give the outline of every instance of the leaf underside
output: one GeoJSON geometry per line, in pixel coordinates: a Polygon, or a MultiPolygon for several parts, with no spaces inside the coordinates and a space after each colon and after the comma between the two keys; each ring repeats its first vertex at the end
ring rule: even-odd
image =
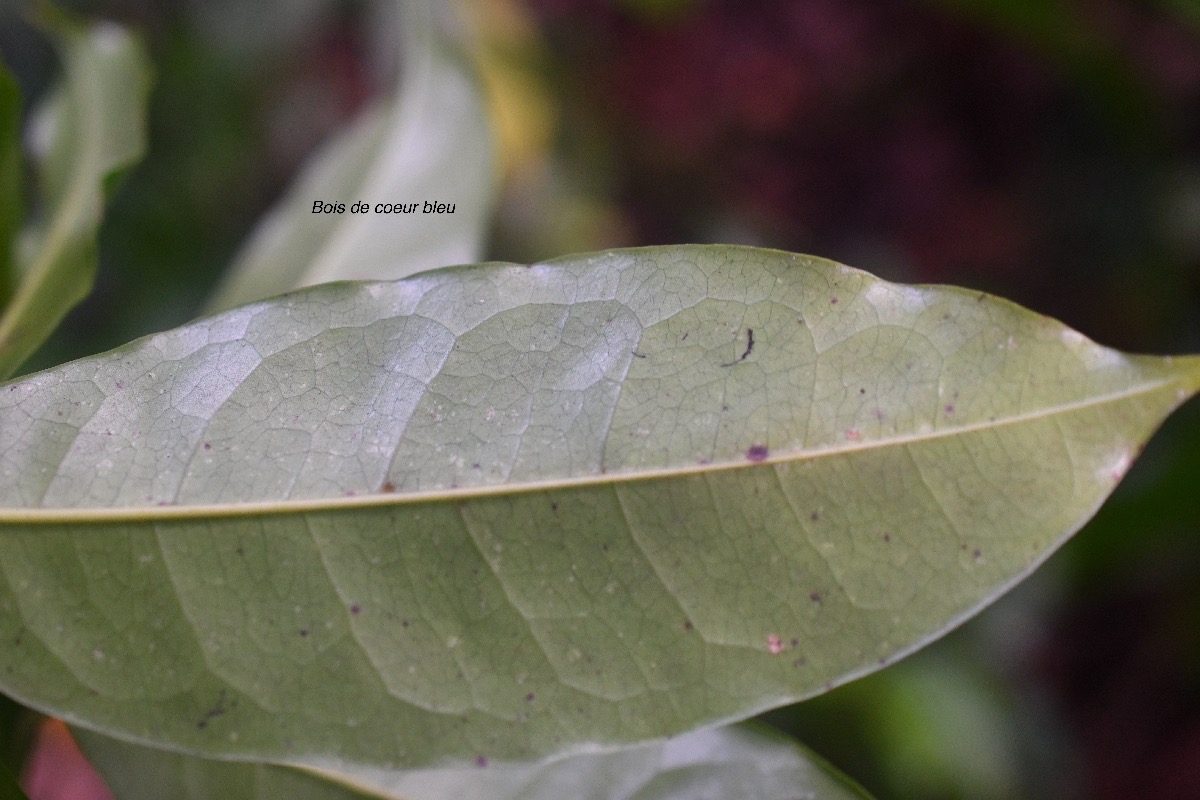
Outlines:
{"type": "Polygon", "coordinates": [[[578,256],[528,267],[498,264],[435,271],[394,283],[330,284],[232,310],[0,388],[0,686],[25,702],[105,733],[215,756],[407,767],[533,759],[591,744],[627,744],[736,718],[812,695],[883,665],[942,634],[1024,576],[1094,512],[1162,419],[1200,385],[1200,360],[1124,356],[1008,301],[955,288],[898,286],[824,260],[738,246],[673,246],[578,256]]]}

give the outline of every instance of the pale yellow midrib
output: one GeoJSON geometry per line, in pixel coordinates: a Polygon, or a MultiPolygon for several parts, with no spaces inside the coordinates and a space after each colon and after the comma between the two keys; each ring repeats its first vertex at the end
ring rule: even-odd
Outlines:
{"type": "Polygon", "coordinates": [[[1117,402],[1140,395],[1172,388],[1187,395],[1193,393],[1182,387],[1178,376],[1142,384],[1123,390],[1001,418],[922,433],[914,433],[863,442],[849,442],[767,458],[760,461],[743,460],[557,479],[552,481],[500,484],[423,492],[366,494],[344,497],[154,507],[0,508],[0,524],[58,524],[108,522],[145,522],[258,516],[268,514],[292,514],[452,501],[466,501],[488,497],[687,477],[697,475],[780,465],[848,454],[861,451],[901,446],[1011,426],[1117,402]]]}

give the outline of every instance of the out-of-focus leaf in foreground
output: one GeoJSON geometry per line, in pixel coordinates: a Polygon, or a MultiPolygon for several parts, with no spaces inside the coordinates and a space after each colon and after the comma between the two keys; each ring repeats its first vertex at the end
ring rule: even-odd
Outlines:
{"type": "Polygon", "coordinates": [[[144,119],[150,71],[140,46],[126,31],[110,23],[83,25],[56,17],[46,22],[63,58],[63,83],[33,116],[29,138],[39,177],[41,214],[22,235],[16,254],[18,282],[13,296],[0,318],[0,378],[9,377],[41,345],[62,319],[90,290],[96,270],[96,235],[107,193],[120,172],[139,159],[144,149],[144,119]]]}
{"type": "Polygon", "coordinates": [[[437,266],[478,261],[494,193],[491,137],[482,93],[465,61],[438,24],[435,4],[428,0],[401,4],[403,71],[396,96],[375,107],[323,149],[275,208],[266,216],[232,266],[211,307],[221,309],[309,285],[345,279],[397,279],[437,266]],[[345,203],[342,213],[314,213],[315,202],[345,203]],[[453,213],[425,213],[425,202],[453,205],[453,213]],[[379,206],[403,204],[405,213],[388,213],[379,206]],[[352,214],[352,203],[362,200],[370,210],[352,214]]]}
{"type": "Polygon", "coordinates": [[[808,697],[886,664],[946,632],[1028,573],[1098,508],[1163,417],[1200,387],[1200,357],[1128,357],[1001,299],[955,288],[900,286],[822,259],[736,246],[677,246],[582,255],[531,266],[496,264],[437,271],[390,283],[332,284],[258,302],[0,387],[0,686],[30,705],[100,731],[216,756],[413,767],[518,760],[668,736],[808,697]]]}
{"type": "Polygon", "coordinates": [[[756,725],[696,731],[665,742],[656,741],[617,751],[578,754],[535,764],[497,764],[481,762],[464,767],[406,771],[360,769],[348,774],[331,775],[320,770],[206,760],[119,742],[95,733],[79,731],[79,739],[94,763],[100,768],[118,800],[272,800],[283,796],[295,800],[352,800],[356,798],[395,798],[399,800],[636,800],[692,800],[705,797],[744,797],[759,800],[862,800],[870,795],[828,764],[789,741],[756,725]]]}

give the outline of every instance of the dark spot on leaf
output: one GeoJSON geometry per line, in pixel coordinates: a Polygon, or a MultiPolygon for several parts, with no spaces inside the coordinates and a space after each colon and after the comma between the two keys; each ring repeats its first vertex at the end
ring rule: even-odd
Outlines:
{"type": "Polygon", "coordinates": [[[812,512],[810,515],[810,521],[815,522],[820,522],[820,514],[817,512],[812,512]]]}
{"type": "Polygon", "coordinates": [[[302,637],[307,637],[309,634],[309,630],[307,629],[300,629],[298,634],[302,637]]]}
{"type": "Polygon", "coordinates": [[[350,613],[353,615],[360,615],[362,608],[357,604],[352,604],[349,609],[350,613]]]}
{"type": "Polygon", "coordinates": [[[952,404],[947,404],[944,409],[946,414],[953,414],[955,410],[955,406],[952,404]]]}
{"type": "Polygon", "coordinates": [[[407,619],[403,619],[402,622],[402,627],[406,628],[410,627],[411,622],[407,619]]]}
{"type": "Polygon", "coordinates": [[[863,395],[866,393],[866,389],[864,388],[860,388],[859,390],[859,394],[862,395],[863,395]]]}
{"type": "Polygon", "coordinates": [[[211,450],[211,443],[207,442],[203,443],[203,448],[206,450],[211,450]]]}
{"type": "Polygon", "coordinates": [[[982,555],[980,548],[974,549],[972,554],[974,559],[980,559],[982,555]]]}
{"type": "Polygon", "coordinates": [[[755,444],[748,449],[746,455],[747,459],[754,462],[760,462],[764,460],[768,457],[768,450],[767,446],[759,444],[755,444]]]}
{"type": "Polygon", "coordinates": [[[837,297],[832,297],[830,301],[831,304],[834,305],[838,304],[839,301],[837,297]]]}
{"type": "Polygon", "coordinates": [[[693,631],[694,626],[691,620],[685,620],[684,625],[684,629],[687,631],[693,631]]]}
{"type": "Polygon", "coordinates": [[[891,542],[891,537],[889,533],[884,533],[883,536],[883,540],[886,544],[891,542]]]}
{"type": "Polygon", "coordinates": [[[386,493],[394,493],[395,489],[394,484],[390,481],[388,481],[383,484],[381,488],[381,492],[386,493]]]}
{"type": "Polygon", "coordinates": [[[243,547],[239,546],[238,546],[235,551],[238,556],[244,556],[244,551],[243,547]]]}
{"type": "Polygon", "coordinates": [[[791,647],[794,648],[798,646],[799,642],[798,638],[791,638],[790,643],[791,647]]]}
{"type": "Polygon", "coordinates": [[[203,714],[201,718],[196,724],[197,729],[204,730],[210,721],[222,715],[227,711],[225,690],[221,690],[215,703],[203,714]]]}
{"type": "Polygon", "coordinates": [[[477,470],[481,468],[481,464],[477,462],[472,464],[472,468],[477,470]]]}
{"type": "Polygon", "coordinates": [[[822,603],[822,597],[821,592],[815,591],[810,594],[810,600],[815,603],[820,604],[822,603]]]}
{"type": "Polygon", "coordinates": [[[486,768],[488,765],[488,761],[486,757],[479,755],[475,760],[475,765],[480,768],[486,768]]]}
{"type": "Polygon", "coordinates": [[[551,506],[552,511],[557,512],[558,508],[558,506],[557,502],[553,502],[552,501],[551,506]]]}

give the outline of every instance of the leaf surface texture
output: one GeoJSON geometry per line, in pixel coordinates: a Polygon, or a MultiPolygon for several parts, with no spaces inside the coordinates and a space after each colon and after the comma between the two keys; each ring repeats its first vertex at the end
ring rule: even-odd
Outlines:
{"type": "Polygon", "coordinates": [[[534,759],[594,744],[617,745],[667,736],[804,698],[886,664],[944,633],[1030,571],[1097,509],[1161,419],[1200,385],[1197,358],[1127,357],[1008,302],[960,288],[897,286],[829,261],[740,246],[674,246],[583,255],[530,266],[494,264],[429,272],[399,282],[325,285],[239,308],[0,387],[0,677],[7,693],[95,729],[211,755],[408,767],[534,759]]]}

